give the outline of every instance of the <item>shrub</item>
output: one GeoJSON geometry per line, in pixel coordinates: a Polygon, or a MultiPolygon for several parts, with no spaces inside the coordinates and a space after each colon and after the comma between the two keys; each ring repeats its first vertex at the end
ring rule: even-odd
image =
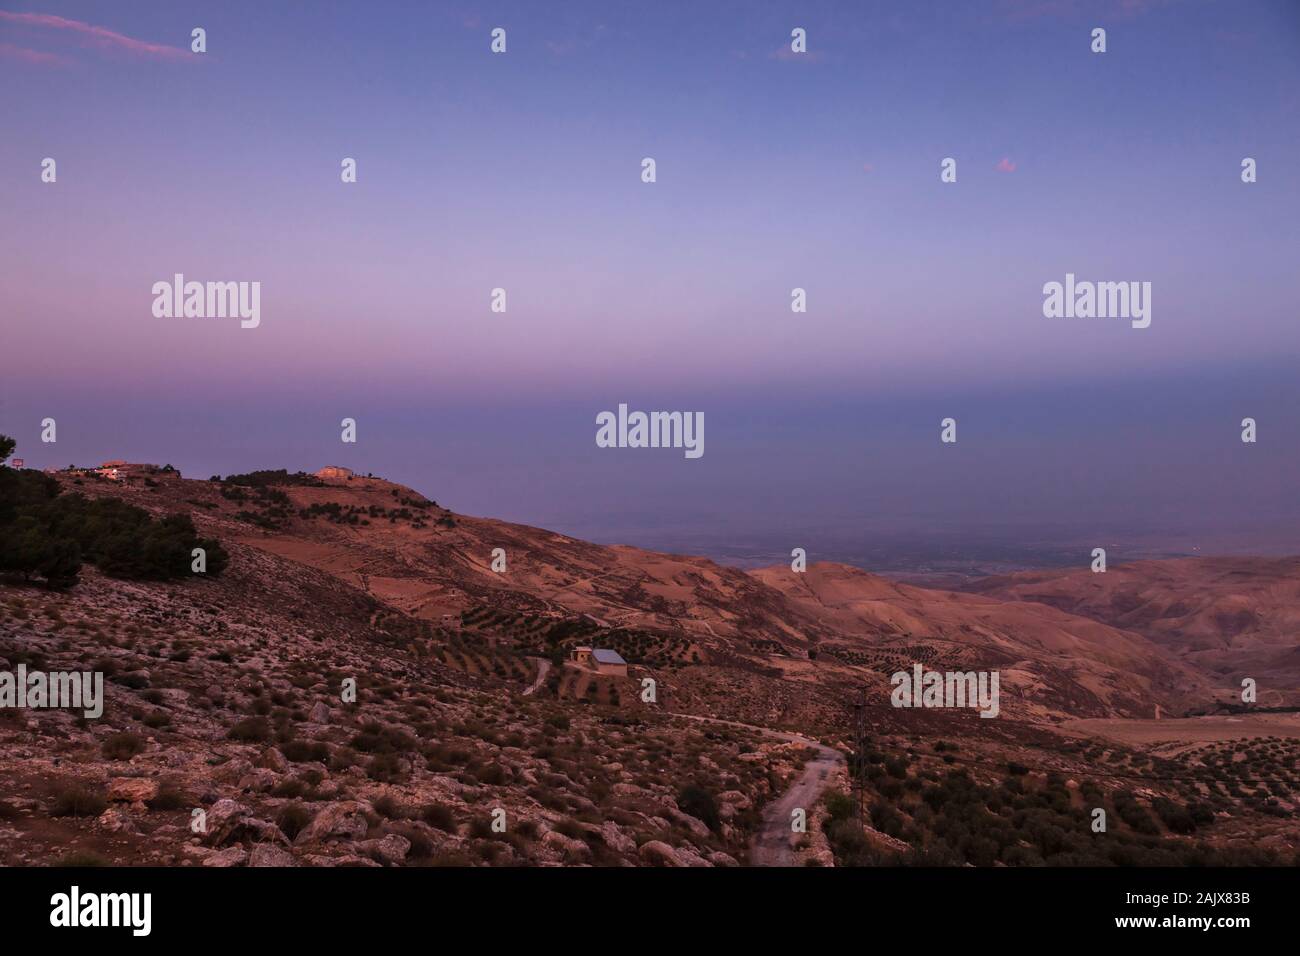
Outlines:
{"type": "Polygon", "coordinates": [[[392,828],[394,832],[406,838],[411,843],[408,855],[409,859],[427,859],[433,854],[433,844],[426,832],[418,827],[409,825],[403,825],[392,828]]]}
{"type": "Polygon", "coordinates": [[[311,742],[299,740],[293,740],[283,745],[281,749],[283,754],[289,761],[297,763],[318,762],[325,763],[329,758],[329,749],[326,744],[319,742],[311,742]]]}
{"type": "Polygon", "coordinates": [[[389,794],[384,794],[374,800],[372,804],[375,811],[385,818],[392,820],[399,820],[404,819],[409,815],[406,809],[396,798],[389,794]]]}
{"type": "Polygon", "coordinates": [[[381,782],[393,782],[401,777],[401,761],[395,754],[383,753],[372,758],[367,765],[367,774],[371,779],[381,782]]]}
{"type": "Polygon", "coordinates": [[[112,735],[104,740],[102,747],[102,751],[105,757],[112,760],[127,760],[143,751],[145,746],[144,741],[139,735],[127,732],[120,732],[112,735]]]}
{"type": "Polygon", "coordinates": [[[683,812],[695,817],[703,822],[712,830],[717,830],[720,824],[717,806],[713,795],[698,786],[688,785],[681,790],[677,797],[678,806],[683,812]]]}
{"type": "Polygon", "coordinates": [[[1152,805],[1157,815],[1171,832],[1181,834],[1189,834],[1197,830],[1197,823],[1188,809],[1164,797],[1158,797],[1153,800],[1152,805]]]}
{"type": "Polygon", "coordinates": [[[272,737],[272,730],[268,721],[263,716],[255,716],[240,720],[228,732],[228,738],[245,743],[262,743],[270,741],[272,737]]]}
{"type": "Polygon", "coordinates": [[[105,811],[108,801],[100,794],[90,790],[79,784],[73,784],[57,791],[50,816],[61,817],[69,816],[78,817],[97,816],[105,811]]]}
{"type": "Polygon", "coordinates": [[[478,780],[485,785],[499,786],[507,783],[507,774],[501,763],[493,762],[481,767],[474,773],[478,780]]]}
{"type": "Polygon", "coordinates": [[[276,817],[276,823],[280,830],[291,840],[295,839],[306,827],[311,821],[313,817],[312,812],[300,802],[295,801],[287,804],[282,807],[276,817]]]}
{"type": "Polygon", "coordinates": [[[907,776],[908,763],[905,758],[888,758],[885,762],[885,768],[887,773],[892,777],[902,779],[907,776]]]}
{"type": "Polygon", "coordinates": [[[447,832],[455,833],[456,827],[455,816],[449,807],[439,804],[428,804],[421,808],[420,817],[425,823],[434,828],[447,832]]]}
{"type": "Polygon", "coordinates": [[[162,811],[178,810],[190,804],[190,800],[176,785],[169,783],[163,783],[155,797],[147,802],[148,807],[153,810],[162,811]]]}
{"type": "Polygon", "coordinates": [[[276,797],[297,799],[301,797],[305,794],[306,790],[304,783],[300,780],[291,778],[280,781],[271,791],[271,795],[276,797]]]}

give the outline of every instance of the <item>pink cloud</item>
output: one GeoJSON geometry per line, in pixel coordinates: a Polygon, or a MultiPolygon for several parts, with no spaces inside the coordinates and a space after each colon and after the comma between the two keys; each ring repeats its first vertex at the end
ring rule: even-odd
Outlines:
{"type": "Polygon", "coordinates": [[[8,43],[0,43],[0,58],[13,60],[31,65],[50,66],[65,66],[70,65],[71,61],[56,54],[28,49],[8,43]]]}
{"type": "Polygon", "coordinates": [[[187,49],[142,41],[116,32],[107,28],[50,14],[22,13],[0,10],[0,20],[29,27],[46,28],[70,32],[89,44],[101,49],[119,51],[138,57],[171,60],[193,60],[191,52],[187,49]]]}
{"type": "Polygon", "coordinates": [[[869,163],[863,163],[863,170],[868,173],[875,171],[873,165],[869,163]]]}
{"type": "Polygon", "coordinates": [[[995,166],[996,170],[1003,173],[1011,173],[1015,172],[1017,168],[1017,164],[1004,155],[995,166]]]}

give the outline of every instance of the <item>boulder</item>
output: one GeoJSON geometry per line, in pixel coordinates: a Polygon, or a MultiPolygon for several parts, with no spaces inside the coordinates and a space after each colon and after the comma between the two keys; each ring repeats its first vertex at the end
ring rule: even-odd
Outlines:
{"type": "Polygon", "coordinates": [[[206,813],[206,831],[204,836],[205,842],[212,846],[219,846],[226,842],[233,836],[235,831],[248,816],[247,808],[231,799],[225,798],[217,801],[206,813]]]}
{"type": "Polygon", "coordinates": [[[290,768],[289,762],[278,748],[272,747],[266,750],[263,754],[260,761],[260,767],[274,771],[281,774],[288,772],[290,768]]]}
{"type": "Polygon", "coordinates": [[[243,865],[248,860],[248,853],[241,847],[233,847],[211,853],[204,858],[201,865],[207,867],[231,867],[243,865]]]}
{"type": "Polygon", "coordinates": [[[713,865],[710,861],[703,857],[691,846],[684,844],[680,847],[676,849],[676,856],[687,866],[701,868],[711,868],[713,865]]]}
{"type": "Polygon", "coordinates": [[[256,768],[240,778],[236,786],[242,791],[264,793],[270,791],[278,781],[278,775],[272,770],[264,768],[256,768]]]}
{"type": "Polygon", "coordinates": [[[210,777],[214,782],[230,784],[235,784],[251,772],[253,768],[250,761],[241,757],[235,757],[214,767],[210,773],[210,777]]]}
{"type": "Polygon", "coordinates": [[[411,847],[411,841],[401,835],[390,833],[381,838],[364,841],[356,845],[357,851],[379,862],[390,865],[399,865],[404,862],[411,847]]]}
{"type": "Polygon", "coordinates": [[[132,804],[134,809],[144,809],[144,805],[158,796],[159,790],[159,783],[155,780],[144,778],[114,778],[109,781],[107,792],[107,799],[111,802],[124,802],[132,804]]]}
{"type": "Polygon", "coordinates": [[[98,818],[99,825],[109,832],[117,833],[126,832],[135,832],[135,827],[130,817],[119,808],[108,808],[98,818]]]}
{"type": "Polygon", "coordinates": [[[329,837],[346,837],[357,839],[364,837],[370,825],[363,814],[369,807],[357,801],[342,801],[329,804],[319,810],[314,818],[298,835],[294,845],[303,845],[324,840],[329,837]]]}
{"type": "Polygon", "coordinates": [[[272,842],[286,845],[290,842],[274,823],[251,816],[247,808],[233,800],[226,798],[217,801],[206,813],[206,832],[203,836],[204,842],[213,847],[223,846],[244,839],[254,839],[264,842],[272,842]]]}
{"type": "Polygon", "coordinates": [[[688,865],[681,860],[671,846],[660,841],[648,841],[639,848],[639,855],[646,864],[657,866],[680,867],[688,865]]]}
{"type": "Polygon", "coordinates": [[[829,846],[814,846],[803,856],[803,865],[826,867],[834,867],[834,856],[829,846]]]}
{"type": "Polygon", "coordinates": [[[616,851],[625,855],[636,854],[637,846],[634,840],[625,834],[617,824],[612,821],[606,821],[600,828],[601,837],[607,845],[616,851]]]}
{"type": "Polygon", "coordinates": [[[672,820],[687,827],[693,834],[702,839],[708,839],[711,834],[707,825],[702,821],[673,807],[666,807],[667,811],[672,820]]]}
{"type": "Polygon", "coordinates": [[[591,850],[585,842],[571,838],[554,830],[546,832],[542,839],[542,844],[564,855],[568,860],[575,861],[591,857],[591,850]]]}
{"type": "Polygon", "coordinates": [[[249,857],[248,863],[249,867],[295,867],[299,865],[294,857],[286,850],[272,844],[264,843],[254,846],[249,857]]]}

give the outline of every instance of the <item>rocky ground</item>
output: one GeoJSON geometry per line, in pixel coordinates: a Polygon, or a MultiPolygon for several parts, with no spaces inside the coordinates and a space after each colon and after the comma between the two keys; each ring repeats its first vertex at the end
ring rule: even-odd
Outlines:
{"type": "MultiPolygon", "coordinates": [[[[231,552],[226,572],[164,584],[108,579],[88,565],[70,591],[0,579],[0,670],[97,671],[107,680],[104,715],[90,720],[66,710],[0,709],[0,862],[198,865],[734,865],[774,860],[793,865],[905,862],[1001,864],[1204,861],[1223,849],[1243,861],[1292,859],[1297,845],[1298,737],[1269,724],[1222,751],[1167,746],[1185,725],[1162,719],[1150,743],[1124,747],[1105,740],[1189,700],[1209,699],[1215,677],[1184,664],[1168,632],[1153,638],[1034,601],[913,588],[832,564],[745,573],[700,559],[589,544],[548,531],[454,514],[413,490],[374,478],[289,476],[271,483],[168,479],[118,482],[64,473],[66,491],[123,499],[159,515],[182,511],[231,552]],[[888,673],[918,661],[935,668],[1002,671],[1002,719],[984,720],[971,711],[898,709],[889,705],[888,673]],[[848,776],[833,754],[852,749],[853,703],[865,691],[864,819],[846,810],[848,776]],[[580,643],[617,649],[632,665],[626,678],[565,666],[567,652],[580,643]],[[1114,820],[1115,847],[1098,845],[1088,824],[1098,805],[1114,820]],[[805,834],[778,832],[794,790],[810,824],[805,834]],[[491,568],[496,547],[508,556],[508,571],[491,568]]],[[[1264,613],[1262,633],[1282,626],[1264,613]]]]}
{"type": "Polygon", "coordinates": [[[536,664],[527,658],[455,653],[439,636],[392,615],[368,596],[314,570],[236,545],[231,569],[223,578],[165,585],[111,581],[88,569],[73,592],[62,594],[11,583],[0,588],[0,669],[101,670],[107,678],[104,715],[95,721],[60,710],[0,710],[0,861],[12,865],[70,862],[217,866],[288,865],[568,864],[710,866],[742,864],[761,808],[802,766],[804,750],[739,728],[706,727],[653,709],[524,695],[536,664]],[[349,678],[358,684],[355,703],[344,702],[340,692],[349,678]]]}

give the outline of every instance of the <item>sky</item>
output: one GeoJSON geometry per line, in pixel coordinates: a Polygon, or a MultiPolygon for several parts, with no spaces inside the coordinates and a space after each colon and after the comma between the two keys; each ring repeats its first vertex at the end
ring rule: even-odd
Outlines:
{"type": "Polygon", "coordinates": [[[1142,541],[1153,548],[1300,552],[1300,332],[1295,313],[1300,187],[1300,4],[1259,0],[995,0],[965,3],[92,3],[0,1],[0,428],[37,467],[119,458],[172,463],[189,475],[340,464],[405,482],[457,511],[519,520],[599,540],[722,553],[735,546],[841,558],[871,540],[931,541],[946,554],[994,534],[1029,541],[1142,541]],[[688,461],[679,450],[597,448],[595,416],[624,402],[634,409],[700,411],[707,421],[704,457],[688,461]],[[1151,282],[1152,323],[1043,317],[1043,286],[1070,272],[1082,280],[1151,282]],[[261,282],[261,321],[154,316],[152,286],[180,272],[192,280],[261,282]],[[957,419],[957,443],[939,442],[942,418],[957,419]],[[340,182],[342,158],[357,159],[357,183],[340,182]],[[1239,441],[1246,416],[1258,420],[1258,443],[1239,441]],[[357,420],[357,443],[340,442],[342,418],[357,420]],[[57,420],[57,443],[39,442],[44,417],[57,420]],[[957,159],[957,182],[939,181],[943,158],[957,159]],[[806,29],[808,53],[789,50],[794,27],[806,29]],[[207,53],[190,52],[192,28],[206,30],[207,53]],[[492,28],[506,29],[506,53],[490,52],[492,28]],[[506,313],[490,311],[491,289],[506,289],[506,313]],[[1256,159],[1258,181],[1241,182],[1242,158],[1256,159]],[[793,288],[806,289],[807,313],[791,312],[793,288]],[[57,182],[41,182],[43,158],[57,160],[57,182]],[[641,182],[642,158],[655,158],[657,181],[641,182]],[[1106,29],[1106,53],[1091,52],[1093,28],[1106,29]]]}

